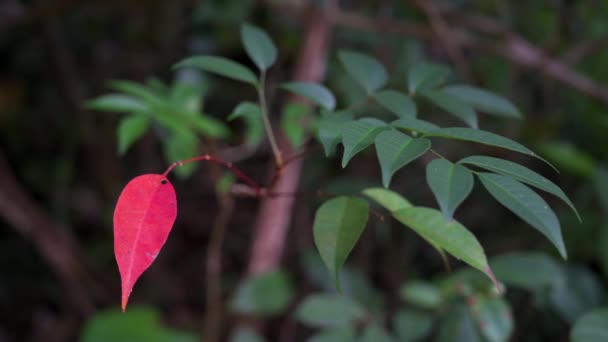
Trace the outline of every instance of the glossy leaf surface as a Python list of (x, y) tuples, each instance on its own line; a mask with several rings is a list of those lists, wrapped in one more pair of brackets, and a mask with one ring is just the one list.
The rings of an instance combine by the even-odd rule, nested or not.
[(114, 226), (114, 250), (121, 277), (122, 298), (121, 305), (124, 312), (133, 287), (137, 280), (156, 258), (167, 238), (171, 230), (177, 214), (177, 203), (174, 188), (164, 175), (156, 174), (147, 174), (136, 177), (127, 184), (119, 197), (115, 208), (113, 220)]
[(408, 130), (408, 131), (417, 133), (426, 134), (434, 131), (440, 129), (440, 127), (432, 123), (422, 120), (414, 118), (401, 118), (401, 119), (391, 122), (391, 127)]
[(387, 189), (381, 188), (368, 188), (362, 191), (362, 193), (369, 197), (386, 209), (391, 212), (407, 208), (412, 207), (412, 204), (406, 199), (399, 194), (393, 191)]

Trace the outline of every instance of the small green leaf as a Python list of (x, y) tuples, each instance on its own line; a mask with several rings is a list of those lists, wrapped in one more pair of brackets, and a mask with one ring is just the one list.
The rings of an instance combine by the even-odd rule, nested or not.
[(415, 231), (426, 240), (431, 242), (436, 246), (446, 251), (455, 257), (484, 273), (494, 282), (496, 282), (488, 265), (486, 257), (482, 247), (479, 243), (475, 236), (462, 225), (454, 220), (446, 222), (440, 212), (434, 209), (422, 207), (411, 207), (393, 212), (393, 216), (400, 222), (409, 227)]
[(140, 99), (145, 103), (147, 107), (154, 107), (156, 108), (165, 106), (165, 101), (163, 100), (162, 95), (147, 87), (141, 84), (130, 81), (119, 80), (115, 80), (108, 83), (111, 89), (117, 90)]
[(319, 294), (309, 296), (300, 304), (296, 310), (295, 316), (297, 320), (304, 324), (315, 327), (330, 327), (343, 326), (364, 318), (367, 314), (363, 308), (359, 305), (345, 296), (334, 294)]
[[(193, 157), (199, 154), (199, 142), (196, 136), (192, 133), (186, 131), (181, 133), (172, 135), (164, 144), (164, 150), (167, 161), (171, 163)], [(197, 167), (198, 163), (189, 163), (176, 168), (174, 171), (178, 177), (184, 179), (190, 176)]]
[(356, 342), (393, 342), (393, 339), (387, 331), (376, 324), (371, 323), (367, 326), (363, 332), (362, 336)]
[(574, 212), (579, 220), (582, 221), (574, 205), (563, 191), (554, 183), (537, 173), (521, 165), (507, 160), (484, 156), (470, 156), (459, 161), (458, 163), (474, 165), (493, 172), (512, 177), (517, 180), (548, 192), (559, 198), (567, 204)]
[(434, 88), (440, 85), (446, 81), (450, 74), (450, 70), (443, 65), (423, 62), (410, 66), (408, 74), (408, 82), (409, 92), (412, 94), (422, 90)]
[(417, 108), (415, 103), (407, 96), (397, 91), (393, 90), (384, 90), (379, 92), (374, 95), (375, 100), (383, 107), (387, 110), (401, 118), (403, 117), (410, 118), (415, 118), (417, 114)]
[(523, 184), (508, 176), (489, 173), (478, 173), (477, 175), (484, 186), (495, 199), (522, 219), (545, 235), (554, 245), (565, 260), (567, 255), (561, 232), (560, 224), (555, 214), (544, 200), (533, 191)]
[(502, 298), (488, 298), (477, 296), (472, 301), (471, 309), (475, 314), (473, 315), (483, 336), (490, 342), (507, 342), (513, 332), (514, 326), (511, 310), (507, 302)]
[(329, 156), (333, 154), (337, 145), (341, 139), (343, 125), (353, 120), (353, 114), (346, 112), (331, 112), (320, 118), (317, 135), (324, 148), (326, 156)]
[(452, 115), (464, 122), (471, 127), (477, 129), (478, 125), (477, 115), (472, 107), (458, 98), (440, 90), (425, 90), (420, 92), (425, 98)]
[(277, 56), (277, 50), (271, 39), (266, 32), (255, 26), (246, 23), (241, 26), (241, 39), (246, 51), (248, 55), (260, 70), (265, 71), (275, 63)]
[(291, 92), (304, 97), (316, 104), (327, 110), (331, 111), (335, 108), (336, 100), (332, 92), (328, 89), (322, 85), (316, 83), (308, 82), (290, 82), (282, 85), (281, 87)]
[(450, 308), (447, 312), (445, 312), (439, 324), (439, 332), (436, 341), (439, 342), (482, 342), (483, 340), (478, 331), (472, 314), (467, 306), (463, 304), (456, 304)]
[(491, 146), (499, 147), (532, 156), (546, 163), (550, 166), (555, 169), (549, 162), (539, 156), (535, 153), (524, 146), (512, 140), (491, 132), (476, 129), (461, 127), (452, 127), (448, 128), (443, 128), (424, 134), (429, 137), (436, 137), (474, 142)]
[(349, 51), (340, 51), (338, 57), (347, 72), (359, 85), (363, 87), (368, 94), (373, 93), (384, 86), (386, 84), (388, 77), (387, 73), (383, 65), (375, 59), (369, 56), (360, 53)]
[(214, 138), (225, 138), (230, 135), (230, 131), (226, 125), (222, 122), (210, 116), (197, 113), (180, 113), (182, 117), (189, 125), (191, 127), (200, 134), (207, 137)]
[(512, 253), (495, 257), (490, 260), (490, 264), (497, 279), (508, 286), (516, 286), (531, 291), (547, 291), (563, 280), (562, 272), (556, 261), (552, 258), (540, 253)]
[(361, 192), (372, 199), (380, 205), (389, 211), (392, 212), (402, 209), (412, 207), (412, 204), (406, 199), (399, 194), (393, 191), (382, 188), (367, 188)]
[(393, 319), (393, 327), (400, 341), (407, 342), (411, 342), (423, 340), (431, 331), (433, 319), (430, 313), (408, 309), (404, 309), (397, 312)]
[(303, 118), (307, 117), (309, 111), (309, 107), (296, 103), (288, 103), (283, 110), (281, 118), (281, 129), (293, 147), (299, 147), (305, 142), (306, 136), (306, 126), (303, 121)]
[(443, 159), (435, 159), (427, 165), (426, 172), (427, 181), (438, 203), (444, 218), (447, 221), (451, 220), (455, 211), (460, 204), (466, 199), (473, 189), (474, 181), (472, 173), (465, 167), (458, 164), (454, 164), (447, 160)]
[(233, 61), (222, 57), (210, 56), (195, 56), (182, 60), (173, 67), (178, 68), (188, 67), (200, 69), (212, 73), (236, 80), (251, 84), (257, 86), (258, 82), (257, 78), (253, 72), (245, 66)]
[(257, 146), (261, 142), (264, 137), (264, 131), (260, 108), (258, 104), (247, 102), (242, 102), (236, 107), (228, 117), (227, 120), (230, 121), (240, 118), (244, 118), (246, 125), (246, 141), (249, 146)]
[(86, 104), (87, 108), (101, 111), (125, 113), (132, 113), (145, 112), (149, 110), (145, 103), (131, 96), (119, 94), (109, 94), (87, 101)]
[(344, 326), (332, 327), (324, 330), (312, 336), (307, 342), (353, 342), (356, 338), (356, 332), (354, 327), (347, 325)]
[(150, 125), (150, 120), (148, 116), (142, 115), (131, 115), (121, 120), (117, 129), (119, 150), (119, 154), (123, 155), (133, 143), (146, 133)]
[(401, 118), (401, 119), (391, 122), (390, 126), (395, 128), (404, 129), (414, 133), (426, 134), (434, 131), (440, 129), (440, 127), (436, 125), (426, 121), (418, 119), (412, 118)]
[(339, 283), (339, 273), (344, 263), (360, 237), (367, 223), (369, 206), (365, 200), (354, 197), (343, 197), (345, 196), (331, 199), (325, 202), (316, 212), (313, 228), (313, 232), (315, 244), (337, 287), (340, 288)]
[(477, 109), (497, 116), (517, 118), (522, 118), (522, 115), (518, 109), (508, 100), (491, 92), (478, 88), (465, 85), (453, 85), (443, 88), (443, 92), (451, 95), (472, 106)]
[(383, 123), (370, 120), (360, 119), (359, 120), (347, 122), (342, 127), (342, 142), (344, 146), (344, 152), (342, 162), (343, 169), (355, 155), (366, 148), (373, 143), (377, 135), (385, 129), (387, 128)]
[(293, 289), (291, 283), (286, 275), (280, 271), (273, 271), (257, 275), (253, 278), (247, 279), (244, 283), (240, 285), (230, 305), (232, 311), (243, 314), (270, 316), (278, 314), (285, 310), (290, 303), (293, 293)]
[(431, 147), (431, 143), (428, 139), (420, 138), (412, 138), (402, 133), (395, 130), (387, 130), (378, 134), (375, 139), (375, 146), (382, 172), (382, 178), (383, 186), (388, 188), (392, 177), (395, 172), (422, 155)]
[(405, 284), (400, 288), (399, 293), (400, 297), (404, 300), (425, 309), (436, 309), (442, 304), (443, 298), (440, 289), (430, 283), (421, 281), (412, 281)]
[(608, 342), (608, 308), (604, 307), (587, 313), (579, 319), (576, 322), (571, 332), (570, 336), (572, 342)]

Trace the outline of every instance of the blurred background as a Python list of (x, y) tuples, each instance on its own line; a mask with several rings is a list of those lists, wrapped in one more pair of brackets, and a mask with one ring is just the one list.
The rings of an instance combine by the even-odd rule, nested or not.
[[(1, 0), (0, 13), (0, 341), (306, 341), (394, 340), (399, 341), (549, 341), (584, 340), (572, 330), (589, 313), (607, 328), (606, 287), (608, 276), (608, 36), (608, 2), (599, 0), (486, 1), (478, 0), (339, 1), (331, 0), (201, 0), (149, 1)], [(380, 185), (380, 171), (372, 149), (359, 155), (343, 171), (338, 158), (325, 158), (316, 139), (309, 139), (307, 108), (293, 104), (286, 93), (277, 89), (279, 83), (295, 79), (322, 82), (334, 91), (342, 109), (362, 96), (337, 62), (338, 49), (356, 50), (378, 58), (388, 68), (392, 88), (407, 89), (407, 67), (422, 60), (451, 67), (454, 79), (502, 94), (516, 104), (525, 117), (518, 121), (480, 115), (480, 127), (524, 143), (557, 166), (559, 175), (540, 162), (518, 154), (461, 143), (439, 143), (436, 148), (451, 159), (482, 153), (516, 161), (541, 173), (564, 189), (579, 209), (583, 223), (557, 198), (542, 195), (559, 215), (570, 259), (563, 261), (545, 238), (497, 203), (478, 185), (455, 217), (473, 231), (487, 251), (499, 279), (509, 287), (505, 296), (498, 297), (463, 265), (452, 259), (450, 272), (435, 251), (419, 237), (394, 222), (371, 216), (364, 234), (349, 259), (342, 276), (344, 297), (337, 295), (312, 243), (312, 224), (315, 210), (323, 200), (307, 194), (272, 200), (232, 196), (227, 190), (234, 180), (218, 166), (202, 164), (183, 169), (172, 178), (179, 200), (178, 218), (163, 251), (135, 287), (126, 314), (119, 310), (120, 280), (113, 253), (112, 213), (117, 197), (127, 181), (139, 174), (162, 172), (172, 161), (209, 152), (236, 163), (260, 184), (267, 184), (273, 175), (270, 147), (260, 139), (261, 128), (226, 119), (240, 101), (257, 101), (255, 90), (236, 82), (190, 70), (173, 70), (171, 65), (193, 54), (221, 55), (253, 68), (240, 43), (239, 29), (245, 21), (267, 30), (279, 49), (279, 58), (267, 78), (271, 117), (286, 155), (309, 151), (287, 168), (279, 186), (287, 192), (302, 190), (352, 194), (369, 185)], [(205, 113), (204, 130), (187, 126), (180, 140), (167, 135), (162, 121), (126, 129), (122, 113), (94, 110), (86, 101), (118, 90), (144, 91), (176, 110), (187, 109)], [(433, 157), (428, 154), (397, 173), (391, 187), (418, 205), (438, 207), (424, 181), (424, 167)], [(419, 110), (428, 120), (447, 126), (454, 123), (437, 108), (420, 103)], [(374, 113), (381, 109), (367, 103), (356, 110)]]

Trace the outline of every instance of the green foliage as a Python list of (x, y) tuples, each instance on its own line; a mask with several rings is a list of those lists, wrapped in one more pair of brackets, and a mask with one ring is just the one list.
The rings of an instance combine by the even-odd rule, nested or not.
[(477, 129), (478, 127), (478, 121), (477, 116), (473, 108), (466, 103), (460, 100), (459, 98), (440, 90), (424, 90), (420, 93), (427, 99), (450, 114), (462, 121), (472, 128)]
[(120, 155), (124, 155), (130, 146), (136, 141), (144, 135), (147, 131), (150, 125), (150, 118), (146, 116), (140, 115), (133, 115), (122, 119), (119, 124), (117, 129), (118, 141), (118, 151)]
[(352, 120), (354, 114), (347, 112), (329, 112), (324, 115), (319, 122), (319, 126), (317, 134), (320, 142), (323, 146), (326, 156), (329, 156), (333, 154), (337, 145), (340, 141), (342, 136), (341, 131), (344, 124)]
[(393, 320), (393, 326), (400, 341), (408, 342), (413, 341), (420, 341), (430, 334), (433, 322), (432, 314), (422, 311), (404, 309), (397, 312)]
[(415, 103), (412, 99), (405, 95), (400, 92), (393, 90), (382, 90), (374, 95), (374, 99), (384, 108), (390, 112), (401, 118), (415, 118), (417, 114), (417, 108)]
[(435, 88), (445, 82), (451, 73), (448, 68), (442, 65), (424, 62), (421, 62), (410, 66), (408, 76), (408, 87), (410, 94), (414, 94), (423, 90)]
[(578, 320), (576, 322), (571, 332), (570, 337), (572, 342), (588, 342), (586, 341), (603, 342), (608, 341), (608, 318), (608, 308), (603, 308), (592, 311), (586, 314)]
[(183, 60), (176, 64), (174, 68), (195, 68), (229, 78), (235, 80), (251, 84), (257, 87), (258, 83), (258, 79), (252, 71), (246, 67), (238, 63), (222, 57), (210, 56), (195, 56)]
[(427, 181), (438, 203), (445, 220), (450, 221), (457, 207), (466, 199), (473, 189), (474, 181), (472, 173), (466, 168), (458, 164), (454, 164), (444, 159), (436, 159), (427, 164), (426, 174)]
[(443, 88), (443, 92), (450, 95), (471, 106), (479, 110), (498, 116), (522, 119), (522, 115), (518, 109), (509, 101), (502, 97), (485, 90), (470, 86), (464, 85), (451, 85)]
[(258, 104), (245, 101), (234, 108), (231, 114), (227, 118), (228, 122), (240, 118), (245, 119), (247, 130), (245, 139), (247, 144), (251, 146), (257, 146), (264, 138), (264, 131), (262, 119), (262, 113)]
[(345, 296), (337, 295), (324, 294), (322, 295), (312, 295), (307, 297), (298, 307), (296, 311), (295, 316), (298, 320), (304, 324), (315, 327), (329, 327), (344, 326), (365, 318), (367, 314), (365, 310), (359, 305)]
[(412, 207), (412, 204), (406, 199), (397, 193), (386, 189), (380, 188), (369, 188), (362, 191), (362, 193), (369, 197), (382, 206), (391, 212)]
[(241, 27), (241, 40), (248, 55), (260, 70), (264, 72), (275, 63), (277, 56), (277, 49), (269, 36), (262, 30), (250, 24), (243, 24)]
[(344, 168), (355, 155), (374, 143), (376, 136), (381, 132), (387, 128), (385, 124), (379, 120), (367, 118), (348, 122), (344, 124), (341, 130), (342, 136), (342, 142), (344, 146), (344, 152), (342, 160), (342, 167)]
[(278, 314), (284, 311), (291, 301), (293, 291), (291, 282), (283, 272), (278, 271), (274, 271), (257, 275), (247, 280), (238, 287), (230, 305), (232, 311), (243, 314), (252, 314), (264, 316), (270, 316)]
[(388, 79), (387, 73), (383, 65), (375, 59), (369, 56), (357, 52), (347, 51), (340, 51), (338, 57), (349, 76), (361, 86), (365, 90), (367, 94), (371, 94), (383, 87), (386, 83)]
[(421, 281), (413, 281), (405, 284), (399, 289), (400, 298), (421, 308), (428, 309), (435, 309), (439, 308), (443, 301), (441, 292), (437, 287), (429, 283)]
[(296, 103), (290, 103), (285, 105), (281, 118), (281, 127), (283, 132), (293, 147), (300, 147), (305, 142), (307, 133), (305, 119), (312, 119), (309, 115), (309, 109), (304, 105)]
[(398, 170), (424, 154), (431, 146), (431, 142), (427, 139), (421, 138), (412, 138), (402, 133), (395, 130), (386, 130), (375, 136), (375, 146), (382, 173), (382, 180), (383, 186), (388, 188), (392, 177)]
[(283, 88), (293, 93), (304, 97), (316, 104), (320, 106), (324, 109), (330, 111), (334, 110), (336, 105), (336, 100), (332, 92), (328, 89), (322, 85), (316, 83), (304, 82), (289, 82), (282, 85), (282, 89)]

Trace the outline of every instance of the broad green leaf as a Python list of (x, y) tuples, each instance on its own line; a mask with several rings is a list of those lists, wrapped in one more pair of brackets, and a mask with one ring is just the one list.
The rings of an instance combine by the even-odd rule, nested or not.
[(258, 104), (247, 102), (242, 102), (234, 109), (227, 119), (229, 121), (239, 118), (244, 118), (246, 125), (246, 141), (248, 145), (256, 146), (261, 142), (264, 137), (264, 131), (260, 108)]
[(119, 124), (117, 129), (119, 153), (122, 156), (134, 142), (145, 134), (148, 129), (150, 125), (150, 118), (145, 115), (131, 115), (127, 117), (122, 119)]
[(522, 118), (521, 112), (508, 100), (489, 91), (474, 87), (465, 85), (453, 85), (443, 88), (443, 92), (451, 95), (479, 110), (499, 116), (505, 117)]
[(471, 309), (474, 314), (473, 316), (477, 322), (482, 335), (490, 342), (503, 342), (508, 341), (513, 332), (514, 326), (511, 310), (507, 302), (502, 298), (488, 298), (477, 296), (472, 300)]
[(265, 71), (275, 63), (277, 56), (277, 50), (271, 39), (266, 32), (255, 26), (246, 23), (241, 26), (241, 39), (246, 51), (248, 55), (260, 70)]
[(479, 333), (472, 314), (467, 306), (463, 304), (457, 304), (445, 312), (439, 324), (439, 332), (436, 341), (439, 342), (479, 342), (483, 341), (482, 337)]
[(459, 259), (484, 273), (494, 282), (496, 282), (488, 265), (486, 257), (482, 247), (479, 243), (475, 236), (462, 225), (454, 220), (446, 223), (440, 211), (434, 209), (422, 207), (411, 207), (393, 212), (393, 215), (398, 221), (412, 229), (425, 239)]
[(524, 146), (512, 140), (494, 133), (476, 129), (461, 127), (452, 127), (448, 128), (441, 128), (424, 134), (429, 137), (436, 137), (474, 142), (491, 146), (499, 147), (532, 156), (543, 161), (553, 168), (556, 169), (550, 163), (535, 153)]
[[(171, 163), (193, 157), (199, 154), (199, 142), (197, 137), (193, 133), (187, 132), (172, 135), (164, 144), (164, 150), (167, 161)], [(174, 171), (178, 177), (184, 179), (190, 176), (197, 167), (198, 163), (188, 163), (178, 167)]]
[(376, 324), (368, 324), (364, 331), (362, 335), (356, 342), (394, 342), (394, 340), (387, 331)]
[(608, 308), (604, 307), (587, 313), (579, 319), (576, 322), (570, 334), (571, 342), (608, 342)]
[(319, 294), (306, 297), (296, 310), (295, 315), (297, 320), (306, 325), (317, 327), (330, 327), (343, 326), (364, 318), (367, 314), (363, 308), (355, 302), (344, 296), (336, 294)]
[(563, 281), (563, 276), (560, 268), (554, 259), (543, 254), (539, 253), (512, 253), (495, 257), (490, 260), (490, 264), (497, 279), (508, 286), (520, 287), (530, 291), (546, 291)]
[(438, 203), (444, 218), (447, 222), (451, 220), (455, 211), (460, 204), (466, 199), (473, 189), (474, 181), (472, 173), (465, 167), (458, 164), (454, 164), (447, 160), (443, 159), (435, 159), (427, 165), (426, 172), (427, 181)]
[(212, 73), (236, 80), (251, 84), (257, 87), (258, 83), (256, 75), (248, 68), (236, 62), (222, 57), (210, 56), (195, 56), (193, 57), (187, 58), (177, 63), (173, 68), (179, 68), (188, 67), (200, 69)]
[(361, 192), (372, 199), (380, 205), (389, 211), (392, 212), (402, 209), (412, 207), (412, 204), (406, 199), (399, 194), (393, 191), (382, 188), (367, 188)]
[(554, 183), (537, 173), (521, 165), (507, 160), (484, 156), (473, 156), (462, 159), (457, 163), (468, 164), (480, 167), (489, 171), (512, 177), (515, 179), (548, 192), (563, 200), (574, 212), (579, 220), (581, 220), (577, 210), (574, 205), (563, 191)]
[(458, 98), (439, 90), (425, 90), (420, 92), (425, 98), (462, 121), (471, 127), (477, 129), (478, 125), (477, 115), (472, 107)]
[(433, 318), (432, 315), (424, 311), (419, 311), (408, 309), (404, 309), (397, 312), (393, 319), (393, 326), (396, 334), (400, 341), (405, 342), (413, 342), (423, 340), (426, 336), (430, 334), (433, 322)]
[(269, 316), (278, 314), (285, 310), (290, 303), (293, 293), (293, 289), (291, 283), (286, 275), (280, 271), (273, 271), (258, 275), (245, 281), (236, 291), (236, 293), (230, 305), (232, 311), (243, 314)]
[(359, 239), (367, 223), (369, 206), (367, 202), (360, 198), (343, 196), (328, 200), (317, 210), (314, 221), (313, 232), (315, 244), (322, 258), (337, 286), (339, 289), (339, 273), (345, 261)]
[(355, 155), (373, 143), (377, 135), (387, 128), (381, 122), (377, 122), (370, 120), (360, 119), (355, 121), (351, 121), (344, 124), (341, 131), (342, 135), (342, 141), (344, 148), (344, 152), (342, 160), (342, 167), (344, 168)]
[(352, 121), (353, 115), (347, 112), (331, 112), (321, 118), (318, 128), (317, 135), (324, 148), (325, 156), (329, 156), (333, 154), (337, 145), (341, 141), (342, 128), (345, 123)]
[(145, 103), (131, 96), (119, 94), (109, 94), (87, 101), (86, 104), (86, 108), (97, 110), (111, 112), (130, 113), (145, 112), (149, 110)]
[(387, 130), (378, 134), (375, 138), (375, 146), (382, 173), (382, 180), (383, 186), (388, 188), (392, 177), (395, 172), (422, 155), (431, 147), (431, 143), (428, 139), (420, 138), (412, 138), (396, 130)]
[(375, 59), (369, 56), (360, 53), (349, 51), (340, 51), (338, 57), (348, 74), (361, 86), (365, 89), (368, 94), (373, 93), (381, 88), (386, 84), (388, 77), (387, 73), (383, 65)]
[(440, 129), (440, 127), (436, 125), (426, 121), (418, 119), (412, 118), (401, 118), (401, 119), (391, 122), (391, 127), (408, 130), (414, 133), (426, 134)]
[(427, 282), (413, 280), (402, 285), (399, 291), (400, 297), (404, 300), (425, 309), (437, 309), (442, 303), (443, 299), (439, 288)]
[(137, 307), (131, 307), (128, 311), (124, 313), (117, 309), (112, 309), (99, 312), (94, 315), (86, 324), (83, 330), (80, 340), (84, 342), (105, 342), (109, 341), (116, 342), (192, 342), (197, 341), (197, 337), (192, 334), (171, 329), (162, 325), (160, 313), (151, 308)]
[(230, 342), (265, 342), (265, 340), (259, 333), (254, 330), (250, 328), (244, 327), (239, 327), (235, 331), (230, 338)]
[(293, 147), (299, 147), (305, 142), (306, 136), (305, 123), (304, 125), (303, 119), (309, 114), (309, 108), (303, 104), (293, 103), (288, 103), (283, 109), (281, 120), (281, 129)]
[(545, 201), (537, 194), (526, 186), (511, 177), (497, 174), (487, 173), (478, 173), (478, 177), (484, 186), (493, 197), (500, 203), (546, 236), (554, 245), (558, 250), (564, 259), (568, 257), (561, 233), (560, 224), (555, 214)]
[(569, 264), (563, 264), (562, 269), (565, 281), (558, 283), (558, 286), (553, 287), (549, 295), (550, 306), (563, 320), (572, 324), (586, 313), (592, 310), (599, 308), (605, 301), (606, 296), (604, 287), (601, 280), (598, 277), (595, 272), (586, 267), (580, 266), (573, 266)]
[(356, 338), (356, 329), (352, 326), (346, 325), (344, 326), (332, 327), (325, 329), (311, 337), (307, 342), (353, 342)]
[(222, 122), (210, 116), (197, 113), (178, 113), (181, 114), (182, 119), (186, 121), (192, 129), (196, 130), (200, 134), (207, 137), (214, 138), (225, 138), (230, 135), (230, 131), (226, 125)]
[(445, 82), (450, 74), (449, 69), (442, 65), (430, 63), (422, 62), (410, 66), (408, 74), (408, 87), (411, 94), (417, 93), (419, 91), (436, 87)]
[(291, 92), (304, 97), (316, 104), (327, 110), (331, 111), (335, 108), (336, 100), (332, 92), (328, 89), (322, 85), (316, 83), (308, 82), (290, 82), (282, 85), (281, 87)]
[(144, 102), (148, 107), (154, 107), (156, 108), (166, 106), (165, 101), (162, 97), (162, 95), (149, 88), (144, 85), (136, 83), (136, 82), (120, 80), (109, 81), (110, 88), (120, 91), (124, 93), (138, 98)]
[(393, 90), (384, 90), (379, 92), (374, 95), (375, 100), (383, 107), (387, 110), (401, 118), (402, 117), (415, 118), (417, 114), (417, 109), (416, 105), (412, 99), (405, 95), (397, 91)]

